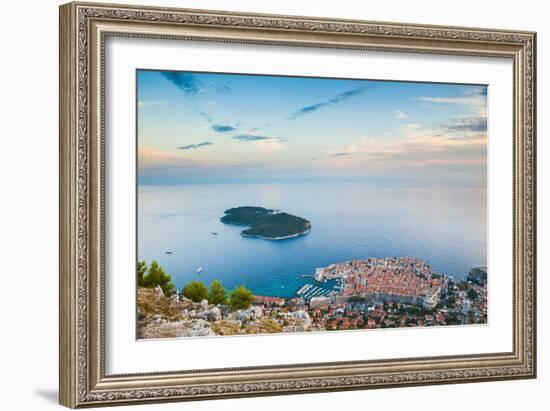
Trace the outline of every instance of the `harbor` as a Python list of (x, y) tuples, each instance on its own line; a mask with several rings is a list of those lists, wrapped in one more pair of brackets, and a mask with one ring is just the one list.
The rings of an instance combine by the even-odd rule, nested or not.
[(296, 293), (296, 296), (303, 299), (305, 302), (309, 302), (313, 297), (329, 297), (334, 296), (340, 294), (343, 288), (344, 284), (342, 278), (333, 279), (322, 281), (315, 281), (306, 284), (299, 288)]

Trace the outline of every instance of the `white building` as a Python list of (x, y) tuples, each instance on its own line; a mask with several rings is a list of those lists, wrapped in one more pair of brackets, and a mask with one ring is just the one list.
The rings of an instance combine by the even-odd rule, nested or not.
[(324, 270), (323, 268), (316, 268), (315, 273), (315, 280), (321, 282), (323, 280), (323, 276)]
[(330, 305), (330, 301), (331, 301), (330, 297), (324, 296), (315, 296), (310, 299), (309, 304), (310, 308), (312, 309), (324, 307), (328, 307)]
[(438, 292), (426, 292), (426, 293), (423, 300), (423, 307), (427, 309), (434, 309), (439, 301), (438, 295)]
[(462, 311), (465, 315), (466, 314), (470, 311), (471, 307), (471, 303), (470, 300), (466, 299), (463, 300)]

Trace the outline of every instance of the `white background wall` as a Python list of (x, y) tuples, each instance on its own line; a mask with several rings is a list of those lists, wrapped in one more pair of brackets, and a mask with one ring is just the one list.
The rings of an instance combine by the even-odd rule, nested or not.
[[(57, 181), (58, 51), (58, 0), (28, 0), (2, 3), (0, 85), (0, 173), (2, 193), (0, 203), (0, 405), (5, 410), (34, 410), (61, 409), (57, 404), (57, 354), (58, 346), (57, 295), (58, 236), (57, 229)], [(185, 7), (403, 22), (534, 30), (538, 32), (538, 159), (538, 203), (539, 379), (533, 380), (454, 385), (228, 400), (181, 404), (147, 405), (124, 409), (221, 410), (337, 409), (343, 407), (398, 409), (404, 407), (413, 410), (442, 408), (446, 410), (521, 409), (546, 410), (550, 384), (549, 329), (548, 325), (550, 281), (550, 258), (547, 251), (550, 246), (550, 186), (547, 181), (550, 176), (550, 127), (546, 113), (550, 112), (549, 81), (546, 73), (550, 72), (550, 37), (549, 14), (543, 1), (525, 0), (520, 2), (465, 0), (458, 2), (393, 0), (380, 2), (344, 0), (335, 1), (227, 0), (143, 1), (131, 0), (135, 3)]]

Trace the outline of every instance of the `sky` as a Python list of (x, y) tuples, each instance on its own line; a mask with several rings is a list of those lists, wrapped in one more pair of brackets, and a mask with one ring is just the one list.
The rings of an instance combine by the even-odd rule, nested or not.
[(201, 73), (179, 71), (137, 70), (137, 98), (138, 184), (175, 184), (321, 182), (379, 182), (486, 186), (487, 124), (487, 86), (478, 85), (444, 84), (429, 83), (233, 74)]

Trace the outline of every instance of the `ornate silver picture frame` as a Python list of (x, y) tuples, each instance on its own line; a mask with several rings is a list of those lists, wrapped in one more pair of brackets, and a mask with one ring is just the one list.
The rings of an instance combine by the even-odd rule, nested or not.
[[(68, 3), (60, 8), (60, 403), (71, 408), (151, 402), (176, 401), (361, 389), (528, 378), (536, 377), (536, 34), (531, 32), (373, 22), (194, 10), (84, 3)], [(105, 276), (106, 243), (105, 211), (110, 205), (106, 202), (105, 83), (106, 40), (119, 37), (147, 39), (168, 39), (180, 42), (196, 41), (274, 46), (324, 48), (435, 55), (468, 56), (506, 59), (513, 63), (513, 131), (513, 234), (513, 282), (512, 351), (479, 354), (256, 366), (128, 374), (107, 374), (105, 364), (106, 353)]]

